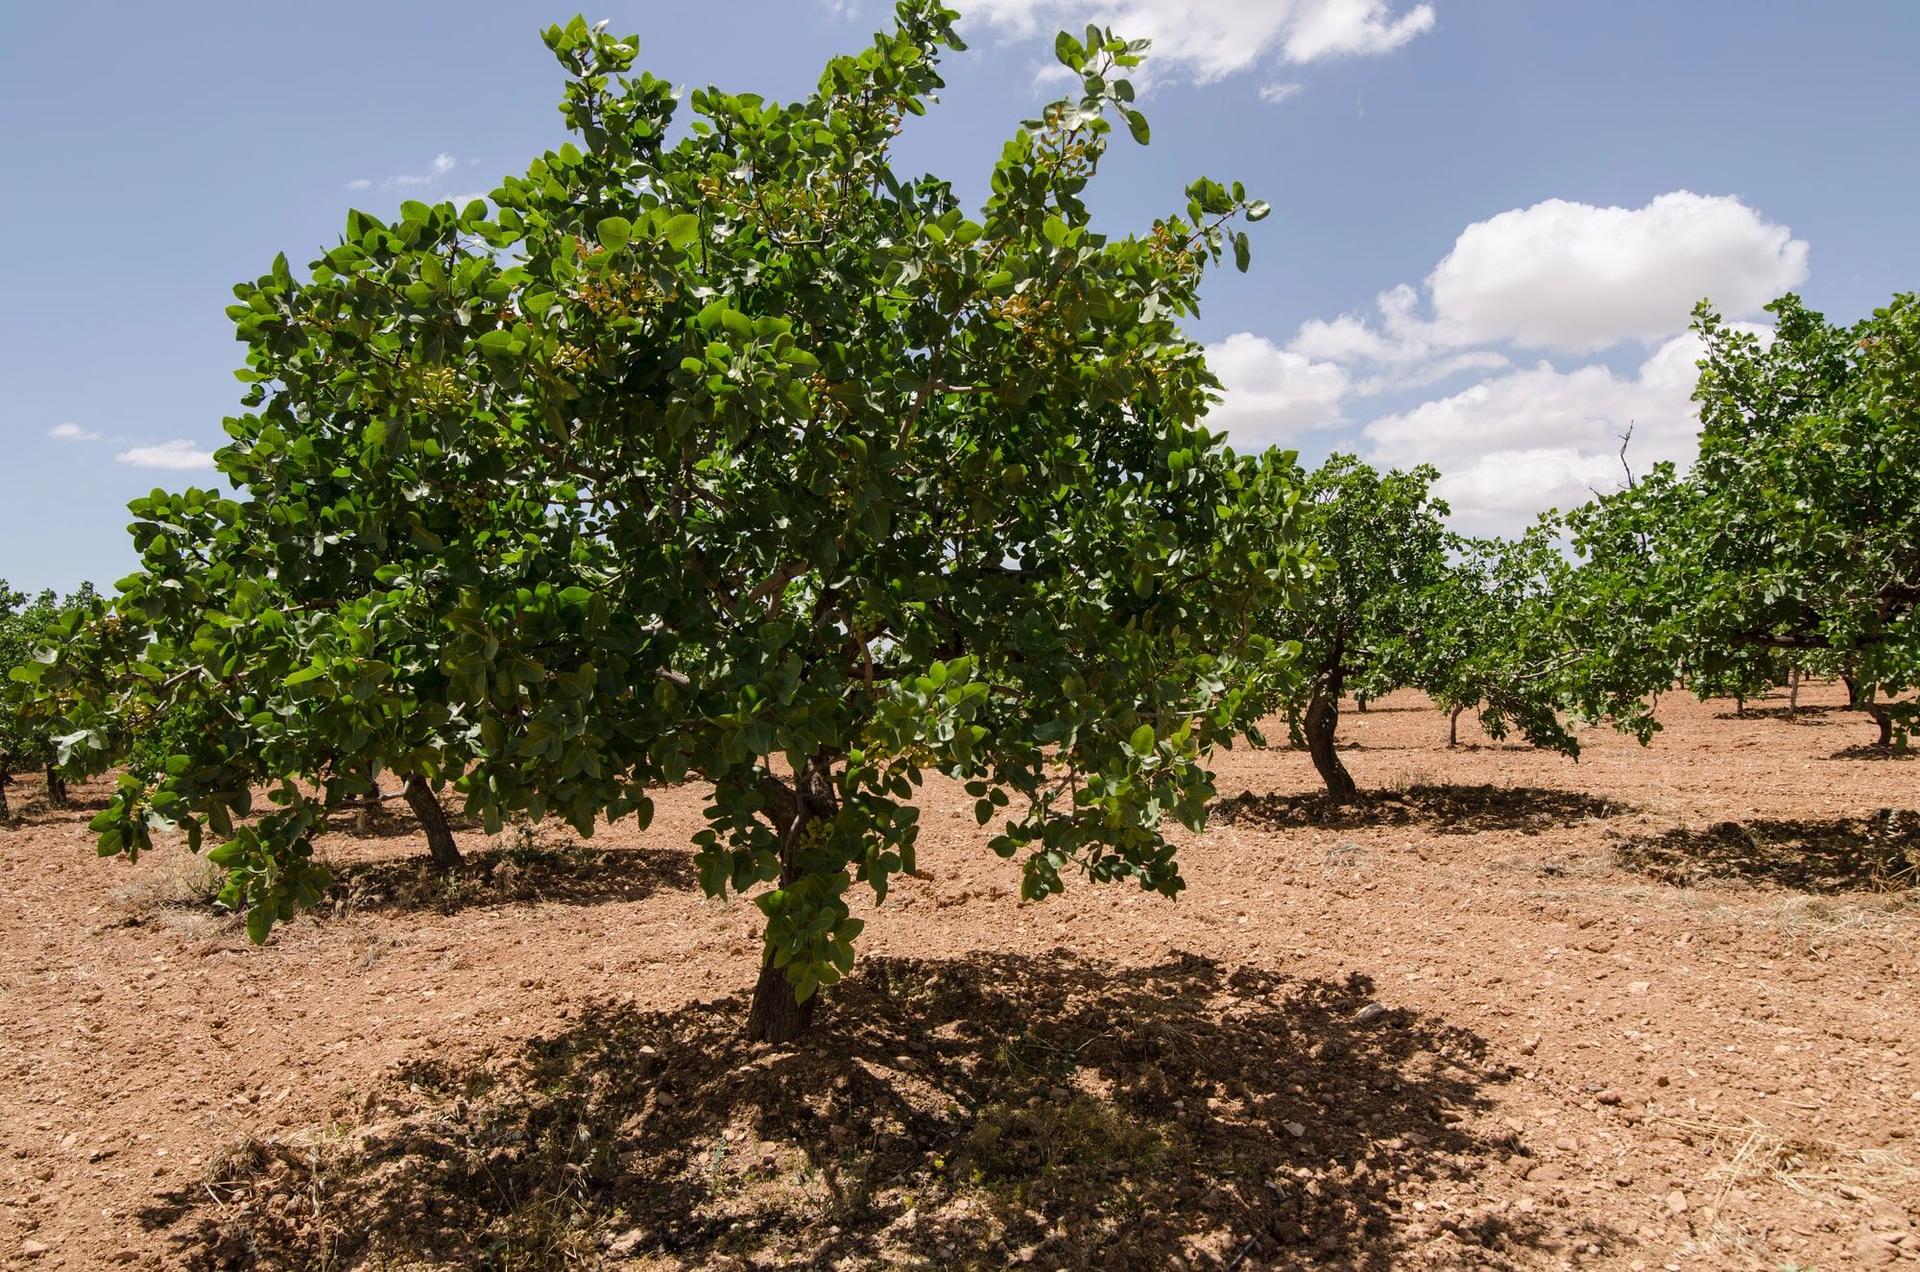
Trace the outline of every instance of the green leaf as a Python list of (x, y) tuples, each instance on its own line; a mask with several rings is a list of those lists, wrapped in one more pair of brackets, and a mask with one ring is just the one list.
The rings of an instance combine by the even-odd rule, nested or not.
[(633, 227), (629, 219), (619, 216), (610, 216), (600, 220), (596, 226), (596, 235), (601, 244), (609, 251), (617, 252), (621, 250), (631, 241)]
[(687, 212), (675, 215), (666, 222), (664, 229), (664, 236), (667, 242), (676, 249), (686, 250), (698, 237), (700, 226), (699, 217), (693, 213)]

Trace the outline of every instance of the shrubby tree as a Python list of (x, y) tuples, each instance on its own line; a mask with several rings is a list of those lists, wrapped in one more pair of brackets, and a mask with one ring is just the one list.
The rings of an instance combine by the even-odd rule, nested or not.
[(1081, 87), (1006, 142), (981, 211), (968, 215), (945, 180), (896, 172), (892, 139), (932, 99), (956, 15), (931, 0), (908, 0), (870, 49), (829, 63), (814, 95), (793, 103), (701, 89), (681, 130), (670, 83), (632, 70), (637, 45), (576, 20), (545, 35), (570, 77), (561, 110), (575, 137), (467, 207), (405, 203), (395, 221), (351, 212), (343, 240), (300, 277), (283, 260), (235, 293), (250, 392), (217, 463), (239, 493), (157, 493), (133, 506), (143, 570), (125, 583), (117, 614), (148, 642), (131, 675), (90, 677), (56, 657), (41, 684), (81, 699), (102, 739), (117, 717), (194, 702), (210, 709), (155, 777), (128, 776), (96, 824), (103, 853), (139, 852), (155, 829), (178, 824), (195, 846), (209, 829), (256, 940), (326, 886), (309, 844), (324, 813), (364, 796), (372, 772), (402, 773), (450, 788), (491, 831), (509, 816), (561, 815), (585, 835), (603, 818), (649, 817), (654, 787), (697, 778), (711, 790), (695, 863), (705, 891), (754, 893), (767, 937), (749, 1032), (790, 1039), (854, 956), (853, 885), (880, 897), (914, 861), (917, 792), (929, 771), (963, 781), (999, 855), (1022, 858), (1022, 895), (1047, 897), (1073, 872), (1175, 895), (1183, 886), (1164, 820), (1199, 827), (1213, 790), (1205, 756), (1250, 723), (1291, 651), (1248, 628), (1298, 576), (1290, 465), (1235, 457), (1199, 424), (1218, 386), (1182, 330), (1208, 265), (1249, 251), (1232, 219), (1266, 214), (1238, 188), (1196, 180), (1183, 210), (1125, 238), (1095, 233), (1083, 200), (1117, 120), (1149, 139), (1124, 74), (1144, 49), (1094, 28), (1055, 47)]
[(1360, 792), (1337, 752), (1336, 733), (1343, 695), (1356, 690), (1375, 697), (1412, 682), (1418, 663), (1417, 644), (1413, 639), (1425, 595), (1447, 576), (1449, 536), (1444, 524), (1447, 507), (1430, 492), (1438, 473), (1430, 467), (1382, 473), (1352, 456), (1335, 454), (1310, 473), (1297, 473), (1299, 527), (1315, 549), (1317, 568), (1313, 584), (1269, 610), (1264, 627), (1270, 636), (1298, 641), (1300, 677), (1284, 702), (1295, 739), (1303, 743), (1334, 804), (1357, 801)]
[(0, 821), (12, 817), (6, 790), (22, 772), (36, 771), (44, 775), (49, 805), (60, 807), (67, 803), (66, 776), (62, 769), (58, 718), (37, 709), (33, 699), (11, 675), (17, 668), (27, 677), (47, 645), (48, 637), (65, 623), (99, 608), (100, 600), (91, 585), (84, 584), (64, 599), (50, 589), (29, 598), (0, 579)]
[(1856, 704), (1873, 712), (1882, 745), (1904, 745), (1916, 711), (1913, 700), (1886, 701), (1920, 683), (1920, 332), (1920, 311), (1910, 293), (1849, 328), (1833, 325), (1789, 294), (1769, 306), (1776, 323), (1770, 340), (1730, 326), (1703, 303), (1693, 324), (1706, 346), (1697, 390), (1702, 426), (1699, 460), (1687, 475), (1664, 465), (1630, 488), (1576, 511), (1569, 519), (1583, 562), (1578, 588), (1597, 625), (1598, 705), (1632, 710), (1631, 699), (1664, 691), (1684, 669), (1706, 686), (1752, 665), (1756, 651), (1784, 652), (1846, 674)]
[(1486, 736), (1501, 741), (1516, 730), (1534, 746), (1577, 757), (1580, 745), (1563, 721), (1566, 674), (1575, 661), (1577, 642), (1565, 623), (1562, 605), (1570, 565), (1558, 540), (1556, 522), (1548, 516), (1513, 539), (1454, 537), (1448, 542), (1449, 564), (1416, 600), (1417, 612), (1411, 630), (1410, 683), (1426, 692), (1449, 716), (1448, 746), (1457, 746), (1459, 716), (1473, 710)]

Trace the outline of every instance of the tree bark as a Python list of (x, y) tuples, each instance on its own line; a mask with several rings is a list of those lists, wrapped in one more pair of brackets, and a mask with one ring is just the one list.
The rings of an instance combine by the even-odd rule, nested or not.
[(456, 868), (463, 863), (463, 857), (454, 839), (442, 807), (428, 782), (420, 775), (410, 775), (405, 780), (404, 797), (419, 822), (427, 841), (429, 855), (433, 864), (440, 869)]
[(1882, 706), (1872, 701), (1871, 692), (1869, 698), (1864, 708), (1876, 725), (1879, 733), (1873, 745), (1884, 748), (1891, 748), (1893, 740), (1892, 715)]
[(46, 768), (46, 777), (49, 807), (65, 809), (68, 805), (68, 794), (66, 782), (55, 766), (49, 764)]
[(1797, 714), (1801, 676), (1799, 666), (1793, 666), (1789, 672), (1789, 715)]
[(1891, 747), (1893, 739), (1892, 717), (1885, 707), (1876, 702), (1877, 684), (1873, 682), (1861, 683), (1848, 678), (1850, 705), (1867, 713), (1877, 726), (1878, 734), (1873, 745), (1880, 747)]
[(7, 789), (12, 780), (8, 769), (4, 764), (0, 764), (0, 823), (9, 823), (13, 819), (7, 795)]
[(1368, 709), (1368, 697), (1364, 694), (1357, 694), (1355, 698), (1356, 709), (1358, 713), (1367, 713)]
[[(831, 787), (811, 761), (797, 776), (793, 789), (771, 776), (760, 787), (767, 799), (769, 817), (781, 837), (779, 886), (788, 887), (801, 877), (799, 857), (804, 831), (820, 810), (831, 813)], [(763, 960), (750, 1005), (746, 1030), (749, 1040), (785, 1045), (800, 1039), (810, 1028), (818, 998), (818, 990), (803, 1003), (796, 1002), (794, 990), (783, 969), (774, 966), (769, 956)]]
[[(1335, 740), (1344, 675), (1337, 664), (1309, 703), (1303, 722), (1303, 730), (1310, 757), (1327, 790), (1330, 802), (1340, 806), (1357, 802), (1359, 795), (1357, 787), (1338, 755)], [(1335, 658), (1340, 657), (1340, 650), (1336, 647)]]
[(1449, 732), (1448, 747), (1453, 748), (1458, 746), (1457, 731), (1457, 722), (1465, 708), (1461, 706), (1455, 706), (1450, 713), (1449, 722)]
[(1735, 713), (1737, 718), (1744, 718), (1746, 714), (1745, 697), (1744, 693), (1736, 691), (1735, 696), (1736, 709)]

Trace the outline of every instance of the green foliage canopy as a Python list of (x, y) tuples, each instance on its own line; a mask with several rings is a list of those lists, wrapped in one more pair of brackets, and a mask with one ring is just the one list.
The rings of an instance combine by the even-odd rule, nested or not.
[[(1702, 423), (1699, 460), (1686, 475), (1665, 464), (1630, 488), (1578, 510), (1568, 520), (1584, 561), (1577, 586), (1596, 637), (1588, 695), (1592, 710), (1632, 712), (1634, 696), (1660, 693), (1685, 671), (1706, 685), (1752, 678), (1755, 651), (1789, 651), (1823, 667), (1837, 667), (1867, 689), (1903, 693), (1920, 681), (1920, 306), (1906, 293), (1851, 327), (1833, 325), (1790, 294), (1768, 306), (1776, 321), (1769, 339), (1727, 324), (1703, 303), (1693, 325), (1706, 345), (1696, 395)], [(1882, 707), (1889, 737), (1903, 739), (1913, 724), (1912, 701)]]
[[(1182, 885), (1163, 819), (1198, 827), (1212, 793), (1206, 751), (1244, 727), (1289, 651), (1246, 628), (1299, 573), (1288, 473), (1229, 453), (1199, 422), (1218, 386), (1182, 331), (1207, 266), (1248, 249), (1232, 220), (1266, 215), (1239, 187), (1196, 180), (1181, 211), (1125, 238), (1095, 233), (1082, 197), (1103, 160), (1113, 116), (1148, 138), (1124, 72), (1144, 48), (1094, 29), (1057, 47), (1082, 88), (1007, 141), (979, 214), (964, 213), (946, 181), (895, 172), (892, 139), (932, 99), (956, 15), (930, 0), (909, 0), (867, 51), (830, 62), (814, 95), (789, 104), (705, 88), (676, 141), (670, 83), (632, 70), (637, 45), (576, 20), (545, 35), (570, 77), (561, 110), (575, 137), (468, 207), (406, 203), (395, 222), (351, 212), (343, 240), (299, 279), (284, 260), (235, 294), (250, 393), (217, 463), (244, 496), (157, 492), (133, 506), (143, 570), (123, 583), (119, 612), (152, 640), (129, 682), (54, 663), (42, 682), (88, 701), (101, 721), (191, 697), (219, 709), (152, 782), (129, 778), (97, 823), (103, 852), (139, 851), (157, 826), (213, 829), (256, 938), (325, 886), (308, 844), (320, 816), (354, 794), (369, 766), (446, 779), (485, 822), (558, 813), (588, 834), (598, 818), (651, 814), (649, 789), (697, 777), (712, 787), (696, 863), (708, 893), (757, 891), (769, 965), (803, 998), (847, 971), (859, 926), (844, 897), (856, 881), (878, 896), (914, 861), (916, 789), (933, 770), (965, 783), (1000, 855), (1023, 858), (1023, 895), (1045, 897), (1073, 870), (1173, 895)], [(248, 820), (254, 787), (270, 787), (273, 811)]]

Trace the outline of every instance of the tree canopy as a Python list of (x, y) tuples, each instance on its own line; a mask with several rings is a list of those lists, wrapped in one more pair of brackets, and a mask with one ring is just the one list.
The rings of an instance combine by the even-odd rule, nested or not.
[(44, 688), (81, 701), (78, 750), (107, 756), (114, 721), (195, 702), (208, 720), (154, 776), (128, 775), (96, 823), (102, 853), (138, 853), (161, 827), (211, 833), (256, 940), (326, 886), (310, 840), (326, 811), (363, 796), (383, 770), (448, 785), (486, 825), (556, 813), (588, 835), (600, 819), (651, 815), (650, 789), (696, 778), (712, 788), (695, 864), (707, 893), (752, 892), (765, 918), (765, 964), (749, 1028), (776, 1039), (802, 1029), (815, 991), (848, 971), (860, 926), (846, 895), (914, 868), (917, 789), (932, 771), (965, 783), (998, 854), (1022, 859), (1022, 895), (1044, 898), (1074, 872), (1174, 895), (1183, 886), (1164, 820), (1199, 827), (1212, 792), (1206, 752), (1247, 727), (1291, 650), (1248, 626), (1300, 574), (1290, 466), (1233, 456), (1200, 422), (1219, 387), (1182, 329), (1208, 266), (1249, 251), (1233, 220), (1267, 213), (1238, 187), (1197, 179), (1180, 209), (1124, 237), (1095, 232), (1084, 200), (1116, 121), (1149, 140), (1125, 73), (1145, 48), (1094, 28), (1055, 47), (1080, 86), (1005, 143), (983, 208), (970, 216), (945, 180), (895, 171), (893, 139), (932, 99), (956, 14), (929, 0), (907, 0), (869, 49), (829, 63), (813, 96), (791, 103), (703, 88), (681, 128), (670, 82), (633, 69), (638, 43), (575, 20), (544, 35), (569, 77), (561, 110), (574, 137), (467, 207), (405, 203), (396, 221), (350, 212), (343, 240), (298, 277), (283, 258), (235, 295), (248, 395), (216, 463), (238, 492), (158, 492), (133, 504), (142, 571), (122, 582), (117, 614), (144, 641), (122, 677), (57, 657), (36, 671)]
[(1665, 464), (1624, 491), (1597, 500), (1568, 518), (1576, 547), (1585, 559), (1578, 576), (1582, 602), (1594, 616), (1595, 708), (1633, 711), (1629, 698), (1662, 692), (1684, 672), (1703, 685), (1752, 680), (1758, 651), (1789, 651), (1846, 675), (1880, 722), (1882, 743), (1903, 742), (1915, 716), (1913, 702), (1874, 704), (1876, 691), (1897, 695), (1920, 680), (1920, 320), (1914, 296), (1906, 293), (1851, 327), (1833, 325), (1790, 294), (1769, 305), (1775, 329), (1764, 335), (1728, 324), (1703, 303), (1693, 325), (1705, 345), (1696, 395), (1702, 423), (1699, 460), (1685, 475)]

